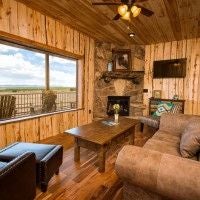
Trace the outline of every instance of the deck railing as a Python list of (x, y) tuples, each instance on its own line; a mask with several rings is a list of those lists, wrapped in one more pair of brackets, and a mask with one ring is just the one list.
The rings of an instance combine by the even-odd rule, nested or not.
[[(42, 107), (43, 103), (42, 96), (43, 95), (42, 92), (30, 92), (16, 93), (12, 92), (10, 93), (0, 93), (0, 98), (2, 94), (3, 95), (11, 95), (15, 97), (16, 99), (15, 106), (15, 110), (13, 114), (13, 117), (25, 116), (27, 115), (38, 114), (42, 113)], [(57, 98), (56, 99), (56, 109), (55, 111), (67, 110), (68, 109), (75, 109), (77, 106), (77, 95), (76, 91), (65, 92), (61, 91), (56, 91)]]

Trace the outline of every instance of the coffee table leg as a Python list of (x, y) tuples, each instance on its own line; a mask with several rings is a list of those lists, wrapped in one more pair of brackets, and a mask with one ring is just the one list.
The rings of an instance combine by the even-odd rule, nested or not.
[(100, 173), (104, 173), (105, 171), (105, 162), (106, 152), (105, 147), (102, 146), (99, 150), (98, 155), (98, 161), (99, 165), (98, 168), (99, 166), (98, 170)]
[(78, 144), (78, 140), (79, 139), (75, 138), (74, 143), (74, 160), (75, 162), (79, 162), (80, 160), (80, 146)]
[(135, 135), (135, 126), (133, 127), (128, 131), (130, 131), (129, 142), (130, 145), (134, 145)]

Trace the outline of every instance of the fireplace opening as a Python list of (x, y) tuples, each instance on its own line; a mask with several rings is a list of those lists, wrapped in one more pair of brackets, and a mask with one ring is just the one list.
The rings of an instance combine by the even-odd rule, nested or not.
[(118, 104), (120, 105), (120, 109), (119, 114), (121, 116), (129, 116), (130, 100), (130, 96), (108, 96), (107, 107), (107, 115), (110, 116), (114, 115), (114, 111), (113, 106), (114, 104)]

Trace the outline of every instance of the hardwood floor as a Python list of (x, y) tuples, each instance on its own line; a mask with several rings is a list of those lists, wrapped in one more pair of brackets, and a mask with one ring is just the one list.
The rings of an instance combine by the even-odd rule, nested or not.
[[(106, 162), (106, 172), (101, 174), (98, 172), (97, 163), (97, 157), (95, 153), (89, 150), (81, 148), (81, 160), (78, 164), (73, 161), (73, 137), (66, 135), (63, 134), (41, 141), (41, 143), (54, 144), (62, 144), (64, 147), (64, 157), (62, 166), (61, 166), (59, 175), (52, 178), (49, 184), (48, 190), (46, 193), (42, 193), (38, 188), (37, 193), (36, 200), (118, 200), (122, 199), (122, 184), (119, 180), (115, 172), (114, 167), (117, 154), (125, 143), (114, 146), (110, 150), (107, 155)], [(143, 133), (137, 132), (136, 134), (135, 145), (142, 146), (152, 133)]]

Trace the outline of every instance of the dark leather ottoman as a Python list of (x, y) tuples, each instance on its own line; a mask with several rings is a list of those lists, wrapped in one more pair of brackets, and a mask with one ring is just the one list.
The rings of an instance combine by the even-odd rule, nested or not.
[(0, 157), (4, 159), (5, 161), (9, 161), (17, 157), (25, 152), (31, 152), (35, 153), (36, 159), (36, 173), (37, 175), (36, 180), (37, 182), (40, 186), (42, 191), (44, 192), (47, 190), (48, 184), (49, 181), (54, 174), (58, 174), (59, 172), (59, 168), (62, 163), (63, 157), (63, 147), (60, 145), (52, 145), (42, 144), (28, 143), (18, 142), (20, 143), (15, 143), (11, 145), (0, 151)]

